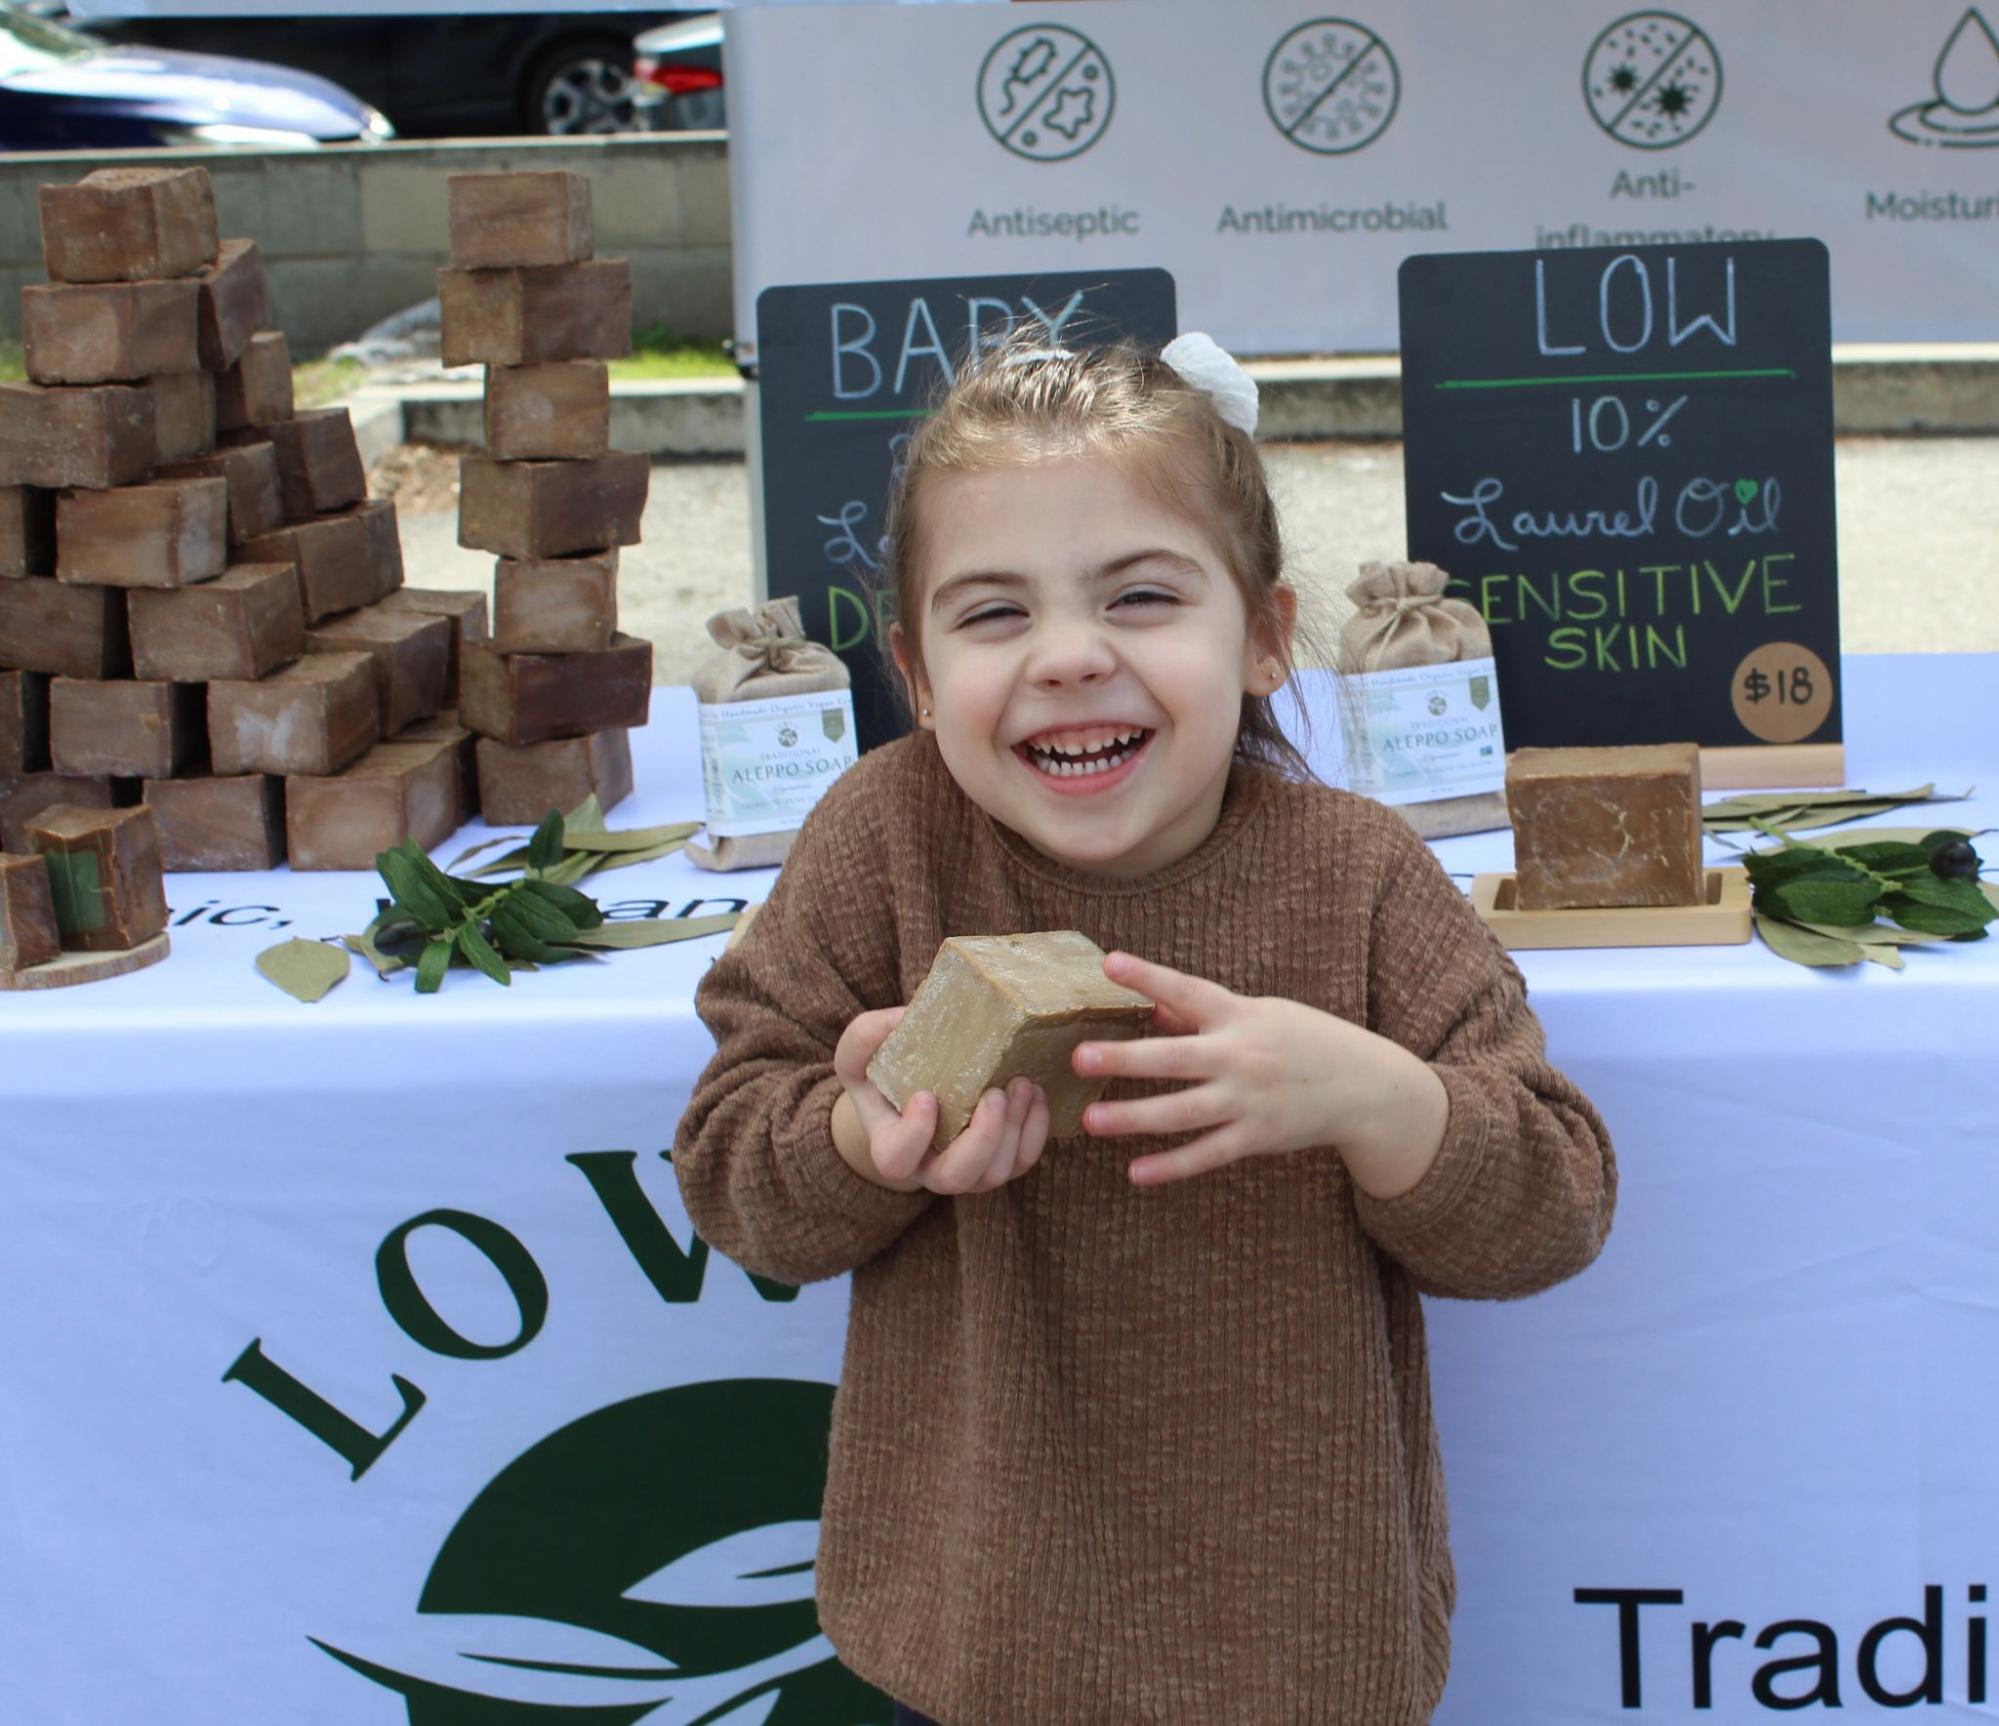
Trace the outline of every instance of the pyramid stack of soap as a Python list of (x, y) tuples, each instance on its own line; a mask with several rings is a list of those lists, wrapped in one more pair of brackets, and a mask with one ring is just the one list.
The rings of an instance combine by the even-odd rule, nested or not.
[[(314, 826), (289, 838), (295, 866), (368, 868), (376, 851), (413, 832), (437, 844), (460, 819), (458, 755), (469, 750), (469, 733), (425, 736), (422, 757), (450, 757), (428, 775), (454, 788), (445, 805), (412, 796), (417, 764), (406, 764), (386, 815), (381, 771), (355, 771), (384, 731), (436, 713), (457, 625), (446, 619), (381, 620), (378, 603), (402, 583), (394, 505), (370, 502), (347, 412), (296, 413), (286, 339), (268, 323), (265, 281), (254, 241), (219, 239), (209, 178), (202, 169), (118, 169), (42, 190), (43, 243), (53, 285), (23, 290), (23, 339), (30, 384), (5, 388), (0, 411), (0, 512), (0, 623), (0, 713), (0, 823), (1, 846), (40, 808), (60, 799), (104, 806), (141, 797), (154, 810), (167, 869), (247, 869), (272, 867), (287, 853), (288, 782), (312, 787)], [(326, 797), (317, 786), (353, 773), (357, 784)]]
[(460, 716), (476, 734), (480, 799), (489, 822), (527, 824), (594, 794), (607, 809), (630, 792), (629, 727), (646, 723), (651, 686), (651, 644), (617, 631), (618, 547), (637, 542), (650, 474), (644, 454), (611, 450), (608, 360), (630, 350), (630, 274), (624, 260), (596, 259), (588, 179), (556, 171), (452, 175), (448, 181), (451, 265), (439, 272), (444, 362), (486, 366), (485, 453), (462, 459), (459, 543), (497, 554), (494, 641), (466, 645), (461, 665)]

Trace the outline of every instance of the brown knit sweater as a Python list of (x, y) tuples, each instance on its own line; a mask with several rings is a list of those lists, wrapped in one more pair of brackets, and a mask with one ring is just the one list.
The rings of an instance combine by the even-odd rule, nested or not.
[[(708, 972), (696, 1004), (719, 1044), (680, 1126), (673, 1157), (691, 1220), (713, 1246), (751, 1270), (796, 1282), (854, 1273), (817, 1564), (820, 1621), (852, 1670), (948, 1726), (1403, 1726), (1428, 1720), (1444, 1686), (1454, 1585), (1418, 1295), (1523, 1296), (1582, 1270), (1607, 1234), (1616, 1178), (1606, 1131), (1588, 1101), (1549, 1065), (1518, 974), (1408, 827), (1372, 802), (1238, 766), (1217, 828), (1192, 855), (1142, 880), (1088, 876), (1045, 859), (960, 794), (927, 733), (871, 752), (832, 788), (807, 822), (752, 932)], [(1333, 1149), (1253, 1158), (1179, 1184), (1136, 1190), (1125, 1164), (1167, 1140), (1053, 1141), (1034, 1172), (989, 1194), (952, 1198), (886, 1191), (852, 1172), (830, 1136), (835, 1041), (856, 1013), (908, 1001), (944, 937), (1065, 928), (1252, 995), (1286, 995), (1370, 1028), (1432, 1061), (1451, 1103), (1442, 1151), (1415, 1189), (1385, 1203), (1358, 1193)]]

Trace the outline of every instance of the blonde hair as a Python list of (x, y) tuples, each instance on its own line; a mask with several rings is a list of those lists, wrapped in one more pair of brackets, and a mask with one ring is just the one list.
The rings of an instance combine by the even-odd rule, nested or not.
[[(887, 513), (888, 542), (880, 579), (892, 604), (912, 672), (922, 669), (920, 585), (927, 481), (936, 474), (976, 472), (1075, 455), (1106, 455), (1213, 540), (1245, 602), (1251, 634), (1290, 674), (1296, 666), (1283, 601), (1283, 553), (1278, 518), (1252, 438), (1219, 418), (1210, 399), (1157, 357), (1128, 342), (1073, 352), (1053, 350), (1018, 332), (963, 372), (904, 446)], [(1313, 777), (1304, 757), (1279, 725), (1269, 698), (1244, 693), (1235, 754), (1296, 777)], [(889, 679), (906, 705), (909, 692), (892, 666)]]

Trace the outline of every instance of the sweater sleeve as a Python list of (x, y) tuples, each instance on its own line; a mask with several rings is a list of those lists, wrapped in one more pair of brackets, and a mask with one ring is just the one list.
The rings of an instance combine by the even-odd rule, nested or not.
[[(832, 791), (802, 829), (776, 884), (741, 942), (716, 962), (696, 990), (695, 1006), (718, 1045), (678, 1125), (672, 1158), (689, 1218), (711, 1246), (751, 1271), (795, 1284), (845, 1274), (883, 1251), (932, 1204), (933, 1194), (892, 1192), (852, 1171), (833, 1141), (830, 1113), (841, 1086), (831, 1064), (837, 1040), (857, 1013), (901, 1003), (887, 920), (852, 914), (884, 899), (880, 851), (867, 842), (857, 800)], [(833, 905), (849, 910), (837, 922), (826, 914)]]
[(1420, 839), (1392, 840), (1388, 868), (1372, 919), (1370, 1028), (1426, 1059), (1445, 1086), (1450, 1110), (1442, 1144), (1431, 1167), (1412, 1189), (1387, 1201), (1356, 1192), (1360, 1223), (1381, 1249), (1405, 1268), (1424, 1293), (1465, 1298), (1510, 1298), (1537, 1292), (1582, 1271), (1597, 1255), (1609, 1231), (1617, 1173), (1607, 1129), (1589, 1100), (1545, 1059), (1544, 1031), (1528, 1006), (1522, 976)]

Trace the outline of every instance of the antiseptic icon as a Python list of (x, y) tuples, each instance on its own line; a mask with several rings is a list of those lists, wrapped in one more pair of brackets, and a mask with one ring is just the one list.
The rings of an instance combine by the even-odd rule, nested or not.
[(1001, 38), (988, 53), (980, 69), (977, 92), (980, 114), (996, 141), (1012, 153), (1034, 162), (1056, 162), (1077, 156), (1097, 142), (1109, 126), (1116, 96), (1109, 61), (1090, 39), (1063, 25), (1021, 27)]
[(1685, 18), (1667, 12), (1643, 12), (1624, 16), (1606, 28), (1591, 45), (1583, 69), (1583, 88), (1589, 111), (1604, 131), (1630, 147), (1653, 150), (1671, 148), (1697, 135), (1711, 120), (1723, 95), (1721, 60), (1705, 30)]
[(1272, 122), (1289, 142), (1317, 154), (1347, 154), (1364, 148), (1375, 141), (1392, 123), (1400, 98), (1399, 68), (1383, 40), (1369, 26), (1342, 19), (1323, 17), (1295, 27), (1279, 41), (1266, 62), (1263, 80), (1264, 103)]
[(1976, 6), (1967, 10), (1951, 32), (1938, 55), (1933, 74), (1934, 97), (1903, 108), (1889, 120), (1889, 130), (1906, 141), (1945, 148), (1999, 148), (1999, 39)]

